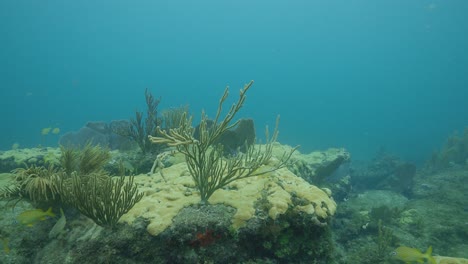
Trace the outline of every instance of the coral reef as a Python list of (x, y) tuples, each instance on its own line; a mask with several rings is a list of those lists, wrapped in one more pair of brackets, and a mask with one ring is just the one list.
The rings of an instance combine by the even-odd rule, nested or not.
[[(319, 224), (326, 221), (336, 211), (336, 204), (325, 191), (309, 184), (284, 168), (274, 172), (270, 172), (265, 175), (243, 179), (231, 183), (227, 188), (218, 190), (209, 198), (209, 203), (213, 205), (220, 204), (228, 205), (236, 209), (236, 212), (231, 220), (233, 228), (237, 229), (245, 226), (248, 221), (256, 216), (256, 203), (263, 195), (267, 194), (262, 207), (267, 208), (265, 217), (274, 220), (291, 210), (296, 213), (307, 215)], [(199, 194), (192, 180), (186, 163), (180, 163), (163, 169), (164, 179), (159, 173), (151, 176), (143, 175), (135, 177), (135, 182), (146, 195), (128, 213), (122, 217), (122, 221), (132, 223), (142, 216), (149, 223), (147, 229), (150, 234), (158, 235), (171, 225), (174, 217), (185, 207), (198, 204), (200, 200)]]
[[(443, 170), (439, 170), (433, 173), (429, 173), (425, 172), (417, 175), (415, 180), (416, 184), (413, 190), (415, 198), (411, 203), (411, 207), (417, 210), (419, 218), (423, 219), (424, 223), (423, 228), (423, 237), (418, 240), (426, 238), (431, 241), (434, 249), (438, 249), (443, 255), (452, 256), (456, 256), (468, 258), (468, 231), (468, 225), (466, 219), (468, 219), (468, 207), (466, 203), (467, 199), (468, 187), (466, 183), (468, 172), (466, 168), (450, 168)], [(415, 224), (419, 220), (416, 217)], [(414, 224), (408, 227), (413, 228)]]
[(14, 149), (6, 151), (0, 151), (0, 173), (8, 173), (16, 169), (21, 168), (26, 168), (32, 166), (46, 166), (49, 164), (58, 165), (59, 163), (60, 149), (48, 147), (46, 148), (36, 148)]
[[(160, 171), (152, 175), (143, 174), (133, 177), (134, 184), (144, 196), (134, 207), (109, 229), (97, 225), (109, 226), (109, 223), (101, 223), (95, 219), (91, 220), (82, 216), (74, 207), (64, 207), (67, 220), (65, 232), (57, 234), (54, 239), (47, 239), (48, 234), (56, 220), (43, 221), (30, 228), (26, 229), (17, 226), (13, 228), (8, 224), (2, 225), (0, 234), (10, 238), (11, 254), (0, 260), (13, 259), (24, 262), (30, 260), (53, 263), (89, 263), (93, 262), (128, 263), (146, 263), (150, 262), (167, 263), (219, 263), (224, 262), (265, 263), (286, 262), (303, 263), (313, 259), (318, 263), (332, 263), (333, 244), (331, 238), (329, 222), (337, 208), (328, 190), (322, 190), (309, 184), (285, 168), (262, 175), (235, 181), (211, 195), (208, 205), (199, 205), (200, 197), (189, 173), (187, 165), (179, 153), (161, 160), (167, 165)], [(92, 175), (79, 177), (82, 182), (74, 186), (83, 186), (82, 192), (94, 192)], [(67, 191), (70, 195), (61, 202), (69, 203), (65, 200), (72, 199), (81, 200), (86, 195)], [(23, 201), (16, 205), (16, 211), (28, 210), (32, 207)], [(69, 165), (72, 169), (70, 180), (81, 169)], [(77, 159), (77, 155), (72, 152), (63, 150), (72, 159)], [(66, 158), (60, 158), (64, 164), (80, 164), (72, 161), (65, 162)], [(109, 209), (95, 209), (91, 213), (104, 212)], [(98, 187), (97, 192), (107, 193)]]
[[(437, 263), (467, 263), (468, 219), (466, 149), (468, 134), (452, 136), (442, 150), (421, 171), (413, 164), (381, 151), (371, 163), (360, 167), (350, 161), (350, 155), (344, 148), (301, 154), (293, 147), (277, 143), (277, 126), (265, 145), (255, 144), (253, 120), (231, 122), (243, 104), (251, 82), (242, 89), (238, 100), (222, 118), (220, 110), (227, 97), (227, 89), (220, 101), (216, 118), (210, 122), (204, 113), (199, 128), (193, 128), (186, 108), (181, 108), (158, 119), (156, 109), (159, 102), (145, 91), (149, 111), (146, 119), (138, 111), (133, 125), (135, 140), (151, 140), (162, 144), (156, 152), (149, 150), (120, 152), (87, 143), (80, 149), (19, 149), (0, 153), (0, 167), (15, 168), (14, 173), (0, 173), (0, 199), (0, 204), (4, 209), (0, 215), (0, 240), (3, 244), (5, 254), (0, 254), (0, 263), (314, 263), (318, 264), (375, 263), (396, 263), (388, 254), (403, 245), (415, 249), (433, 248)], [(11, 220), (34, 212), (44, 212), (48, 207), (51, 218), (39, 216), (29, 228)], [(158, 154), (151, 170), (134, 162), (144, 158), (141, 152)], [(105, 136), (109, 130), (105, 123), (88, 123), (87, 129)], [(147, 137), (160, 124), (155, 137)], [(13, 203), (5, 200), (20, 198)], [(459, 257), (444, 257), (437, 254)]]
[[(169, 151), (160, 157), (162, 167), (153, 174), (141, 174), (134, 177), (134, 185), (145, 196), (111, 228), (102, 228), (72, 207), (63, 206), (67, 220), (64, 231), (49, 239), (48, 235), (57, 219), (49, 219), (27, 228), (10, 221), (23, 211), (33, 209), (26, 199), (17, 203), (12, 211), (12, 203), (0, 202), (3, 206), (9, 205), (0, 216), (0, 237), (9, 239), (10, 254), (0, 255), (1, 263), (25, 263), (29, 262), (70, 263), (97, 262), (108, 263), (220, 263), (224, 262), (251, 263), (309, 263), (312, 259), (317, 263), (396, 263), (387, 254), (401, 245), (422, 249), (433, 246), (434, 254), (456, 256), (461, 258), (435, 257), (439, 263), (465, 263), (468, 232), (466, 224), (468, 209), (464, 203), (466, 194), (466, 169), (462, 167), (452, 167), (434, 172), (418, 171), (413, 179), (411, 199), (390, 188), (386, 190), (365, 190), (353, 189), (347, 199), (340, 199), (337, 207), (328, 189), (318, 189), (285, 168), (259, 176), (238, 180), (216, 191), (209, 199), (209, 204), (201, 205), (199, 193), (193, 182), (183, 155)], [(60, 154), (55, 160), (64, 165), (55, 165), (55, 169), (72, 168), (70, 175), (79, 170), (76, 152), (70, 151), (66, 154), (72, 158), (68, 163)], [(272, 147), (272, 161), (292, 148), (275, 143)], [(0, 174), (0, 183), (11, 187), (15, 174)], [(295, 151), (292, 158), (303, 160), (309, 156), (328, 156), (321, 153), (303, 155)], [(127, 158), (126, 154), (113, 152), (110, 159)], [(50, 152), (67, 153), (64, 149)], [(105, 166), (118, 166), (115, 161)], [(101, 166), (91, 166), (99, 170), (103, 170)], [(329, 180), (324, 179), (323, 184), (327, 185)], [(103, 173), (103, 179), (110, 177)], [(315, 166), (320, 166), (318, 159)]]
[(65, 204), (73, 207), (100, 225), (114, 227), (121, 216), (127, 212), (142, 196), (133, 183), (133, 176), (129, 177), (127, 181), (122, 177), (115, 181), (102, 169), (110, 157), (109, 150), (88, 144), (82, 149), (76, 149), (62, 148), (62, 154), (60, 158), (61, 167), (55, 168), (51, 164), (47, 168), (33, 165), (25, 169), (20, 168), (15, 171), (14, 185), (1, 188), (1, 196), (11, 198), (26, 199), (37, 205), (45, 203), (52, 206), (61, 206)]
[(425, 170), (417, 172), (413, 179), (411, 199), (401, 194), (396, 190), (374, 190), (366, 191), (353, 195), (347, 200), (338, 202), (338, 210), (333, 220), (333, 228), (336, 240), (341, 247), (337, 252), (344, 263), (395, 263), (387, 259), (367, 262), (370, 258), (369, 252), (375, 252), (378, 243), (372, 243), (368, 241), (377, 241), (380, 223), (384, 229), (393, 234), (387, 247), (394, 248), (403, 245), (421, 249), (427, 248), (431, 245), (434, 249), (435, 254), (463, 257), (468, 258), (467, 252), (468, 230), (466, 222), (468, 218), (468, 208), (465, 203), (467, 190), (466, 181), (466, 169), (459, 167), (432, 172)]

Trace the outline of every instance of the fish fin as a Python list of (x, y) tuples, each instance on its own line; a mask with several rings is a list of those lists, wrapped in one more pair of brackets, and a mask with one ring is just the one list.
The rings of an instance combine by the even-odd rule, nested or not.
[(7, 238), (3, 238), (3, 240), (2, 241), (5, 254), (7, 254), (7, 256), (10, 252), (9, 243), (9, 239)]
[(432, 256), (432, 246), (429, 246), (429, 247), (424, 255), (424, 256), (427, 260), (429, 264), (436, 264), (436, 262), (434, 258)]
[(428, 256), (432, 256), (432, 246), (429, 246), (429, 247), (426, 252), (425, 255)]
[(50, 216), (51, 217), (55, 217), (55, 215), (52, 211), (52, 207), (48, 207), (50, 208), (46, 211), (46, 215)]
[(428, 256), (427, 259), (429, 264), (437, 264), (436, 260), (431, 256)]

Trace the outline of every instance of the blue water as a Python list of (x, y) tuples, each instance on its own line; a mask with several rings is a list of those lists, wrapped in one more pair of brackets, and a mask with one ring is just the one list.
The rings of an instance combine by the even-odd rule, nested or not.
[(157, 96), (162, 96), (160, 108), (189, 104), (192, 111), (198, 115), (203, 108), (212, 116), (225, 86), (231, 86), (231, 104), (244, 83), (255, 80), (243, 110), (238, 116), (255, 118), (258, 133), (263, 134), (264, 125), (273, 126), (276, 115), (281, 114), (280, 142), (293, 145), (300, 144), (302, 153), (330, 147), (346, 147), (356, 159), (371, 157), (380, 147), (414, 161), (423, 161), (455, 130), (461, 130), (468, 125), (468, 2), (464, 0), (386, 0), (334, 0), (280, 1), (276, 0), (196, 1), (146, 1), (98, 0), (64, 1), (2, 0), (0, 4), (0, 112), (1, 118), (0, 149), (8, 149), (16, 142), (22, 147), (36, 146), (45, 140), (49, 144), (56, 144), (59, 135), (40, 136), (43, 127), (59, 127), (62, 132), (79, 129), (88, 121), (123, 119), (132, 117), (135, 109), (145, 110), (144, 91), (147, 87)]

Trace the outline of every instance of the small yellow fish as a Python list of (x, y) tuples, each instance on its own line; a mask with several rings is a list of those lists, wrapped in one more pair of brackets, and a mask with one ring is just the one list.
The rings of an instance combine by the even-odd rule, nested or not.
[(42, 128), (41, 131), (41, 135), (45, 136), (46, 135), (47, 135), (51, 132), (52, 128), (50, 127), (45, 127), (47, 128)]
[(406, 263), (413, 263), (415, 262), (420, 263), (424, 263), (424, 259), (425, 259), (431, 264), (436, 264), (436, 263), (435, 259), (431, 256), (432, 254), (432, 246), (430, 246), (426, 252), (427, 253), (423, 253), (419, 250), (415, 248), (406, 247), (404, 246), (400, 246), (391, 253), (394, 259), (400, 260)]
[(17, 220), (22, 224), (27, 226), (32, 227), (36, 222), (41, 221), (46, 219), (46, 216), (53, 217), (55, 217), (55, 215), (52, 211), (52, 210), (51, 206), (47, 211), (43, 211), (42, 209), (36, 209), (25, 211), (19, 215), (17, 216)]
[(52, 134), (59, 134), (60, 132), (60, 128), (57, 127), (52, 129)]

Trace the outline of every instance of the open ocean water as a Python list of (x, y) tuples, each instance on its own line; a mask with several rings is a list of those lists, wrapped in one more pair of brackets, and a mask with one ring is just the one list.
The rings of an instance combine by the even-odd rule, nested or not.
[[(254, 118), (258, 136), (263, 135), (265, 125), (272, 127), (276, 116), (281, 115), (280, 142), (292, 145), (300, 144), (302, 153), (330, 147), (344, 147), (351, 152), (353, 159), (368, 159), (382, 148), (414, 162), (423, 162), (455, 130), (462, 130), (468, 123), (468, 51), (468, 2), (464, 0), (414, 0), (368, 1), (364, 0), (252, 1), (180, 1), (122, 1), (0, 0), (0, 114), (1, 118), (0, 149), (10, 149), (15, 142), (21, 147), (33, 147), (39, 145), (56, 145), (60, 134), (81, 128), (87, 121), (108, 121), (133, 117), (135, 109), (145, 110), (144, 91), (147, 87), (154, 95), (162, 98), (160, 109), (188, 104), (197, 117), (204, 108), (211, 117), (215, 114), (218, 100), (227, 84), (231, 89), (230, 102), (234, 101), (239, 89), (250, 80), (256, 80), (240, 116)], [(61, 133), (43, 138), (40, 130), (49, 127), (59, 127)]]

